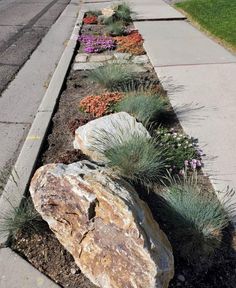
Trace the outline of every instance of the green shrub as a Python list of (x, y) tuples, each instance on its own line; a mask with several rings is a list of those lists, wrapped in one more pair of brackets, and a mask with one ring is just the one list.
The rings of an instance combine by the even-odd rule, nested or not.
[(97, 130), (94, 141), (94, 149), (103, 154), (107, 160), (107, 165), (114, 170), (117, 175), (135, 182), (141, 182), (145, 184), (150, 184), (158, 181), (165, 175), (166, 169), (166, 160), (165, 148), (157, 148), (154, 138), (147, 138), (147, 136), (142, 136), (132, 131), (131, 127), (125, 129), (121, 127), (117, 132), (113, 134), (103, 130)]
[(115, 12), (112, 16), (105, 18), (103, 23), (106, 25), (108, 25), (115, 22), (124, 22), (126, 25), (132, 22), (132, 20), (131, 16), (133, 13), (133, 12), (130, 7), (129, 4), (125, 3), (123, 3), (118, 5), (114, 8), (114, 12)]
[(114, 36), (122, 36), (124, 34), (125, 30), (125, 28), (122, 22), (113, 22), (115, 23), (111, 23), (108, 25), (107, 26), (106, 30), (109, 35)]
[(179, 173), (180, 170), (185, 169), (189, 169), (193, 170), (201, 168), (203, 165), (202, 160), (203, 152), (198, 146), (198, 139), (189, 136), (183, 133), (179, 133), (175, 132), (176, 131), (172, 129), (170, 130), (166, 128), (160, 127), (154, 131), (154, 135), (157, 139), (159, 145), (166, 147), (168, 155), (170, 160), (171, 159), (169, 164), (170, 168), (173, 173)]
[(116, 7), (115, 12), (115, 16), (117, 20), (120, 20), (126, 22), (124, 23), (128, 23), (132, 22), (131, 14), (133, 13), (133, 12), (130, 7), (129, 4), (125, 3), (121, 3), (123, 4), (120, 4)]
[(87, 12), (86, 13), (86, 17), (97, 16), (101, 15), (102, 14), (101, 11), (95, 10), (91, 10)]
[(186, 180), (181, 182), (172, 180), (171, 186), (167, 187), (165, 191), (161, 195), (160, 200), (157, 205), (160, 219), (164, 222), (170, 238), (174, 246), (174, 250), (178, 252), (180, 256), (191, 263), (195, 264), (195, 262), (205, 262), (214, 252), (216, 248), (219, 248), (222, 238), (222, 230), (228, 225), (229, 221), (228, 214), (225, 210), (214, 193), (203, 191), (191, 177)]
[(133, 68), (130, 64), (129, 66), (118, 62), (111, 62), (113, 63), (108, 63), (104, 65), (94, 69), (89, 72), (88, 77), (91, 80), (99, 84), (110, 91), (117, 91), (118, 87), (123, 83), (127, 83), (131, 81), (137, 77), (137, 73), (135, 73)]
[(140, 121), (144, 124), (160, 120), (160, 116), (167, 110), (169, 106), (167, 101), (162, 97), (158, 95), (154, 95), (150, 96), (144, 95), (140, 94), (142, 95), (135, 95), (126, 97), (117, 103), (116, 108), (117, 112), (124, 111), (130, 114), (135, 117), (138, 121)]
[(12, 207), (11, 211), (10, 211), (6, 213), (2, 213), (2, 215), (0, 211), (0, 234), (5, 235), (9, 233), (9, 234), (13, 236), (21, 229), (27, 228), (28, 229), (36, 229), (41, 225), (43, 220), (35, 209), (31, 200), (31, 199), (27, 198), (22, 200), (22, 204), (18, 207)]

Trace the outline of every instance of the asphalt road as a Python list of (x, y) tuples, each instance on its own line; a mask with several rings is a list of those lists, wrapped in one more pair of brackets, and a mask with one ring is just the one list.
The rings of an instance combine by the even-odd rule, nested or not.
[(0, 95), (7, 86), (14, 78), (15, 75), (30, 56), (37, 46), (43, 37), (48, 31), (51, 26), (60, 15), (70, 1), (68, 0), (0, 0)]

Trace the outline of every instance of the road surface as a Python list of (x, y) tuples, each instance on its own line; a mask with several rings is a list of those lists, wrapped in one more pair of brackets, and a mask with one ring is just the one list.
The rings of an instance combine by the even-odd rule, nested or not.
[(0, 94), (6, 87), (37, 46), (42, 38), (47, 32), (51, 26), (65, 8), (69, 1), (70, 0), (17, 0), (0, 0)]

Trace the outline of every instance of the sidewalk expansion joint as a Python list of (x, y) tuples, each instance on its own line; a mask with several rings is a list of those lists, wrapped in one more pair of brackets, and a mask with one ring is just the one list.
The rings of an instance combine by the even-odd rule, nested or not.
[(168, 18), (157, 18), (141, 19), (133, 19), (133, 22), (156, 22), (171, 21), (185, 21), (187, 18), (183, 16), (184, 17), (176, 17), (172, 18), (174, 17)]
[(203, 63), (196, 63), (180, 64), (164, 65), (155, 65), (154, 68), (170, 67), (175, 67), (190, 66), (195, 66), (210, 65), (221, 65), (236, 64), (236, 60), (235, 62), (211, 62), (207, 63), (209, 62)]

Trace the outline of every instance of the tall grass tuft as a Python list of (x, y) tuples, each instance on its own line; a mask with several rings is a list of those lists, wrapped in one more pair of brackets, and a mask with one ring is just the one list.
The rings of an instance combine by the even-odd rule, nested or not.
[(169, 109), (169, 105), (167, 101), (162, 96), (156, 95), (149, 96), (141, 94), (139, 95), (134, 95), (128, 96), (119, 101), (116, 106), (116, 110), (119, 112), (123, 111), (128, 113), (135, 117), (138, 121), (140, 121), (144, 124), (157, 121), (160, 120), (161, 115)]
[(107, 25), (106, 30), (109, 35), (114, 36), (122, 36), (124, 34), (125, 30), (125, 28), (122, 22), (114, 22)]
[(32, 230), (36, 229), (40, 226), (41, 226), (43, 220), (35, 209), (33, 205), (32, 200), (29, 198), (25, 198), (27, 199), (24, 199), (19, 207), (12, 207), (11, 211), (10, 211), (6, 213), (2, 213), (2, 215), (0, 211), (0, 234), (5, 235), (9, 233), (11, 236), (15, 236), (17, 232), (21, 229), (28, 228), (26, 229)]
[(94, 140), (94, 149), (103, 154), (106, 158), (108, 167), (112, 168), (117, 175), (135, 182), (140, 182), (148, 185), (159, 181), (166, 172), (166, 164), (167, 160), (165, 156), (165, 149), (160, 147), (157, 148), (155, 140), (153, 138), (149, 138), (145, 135), (140, 135), (132, 131), (131, 126), (130, 129), (121, 128), (114, 134), (104, 130), (97, 130)]
[(216, 195), (212, 192), (202, 191), (193, 177), (190, 177), (184, 181), (176, 180), (171, 179), (171, 186), (167, 187), (165, 191), (161, 195), (158, 205), (159, 217), (165, 224), (168, 231), (171, 231), (170, 238), (173, 242), (174, 248), (183, 258), (191, 263), (201, 262), (201, 261), (205, 262), (207, 258), (213, 255), (215, 250), (220, 247), (223, 229), (229, 225), (229, 214), (227, 214), (235, 208), (229, 205), (227, 211), (224, 208), (228, 206), (226, 200), (224, 207), (219, 201)]
[(127, 25), (128, 24), (132, 22), (132, 20), (131, 15), (134, 13), (130, 7), (128, 3), (122, 3), (118, 5), (114, 8), (114, 14), (111, 16), (107, 18), (105, 18), (103, 23), (107, 25), (109, 25), (112, 23), (118, 22), (122, 22)]
[(117, 91), (117, 89), (121, 84), (130, 82), (134, 80), (137, 76), (137, 74), (134, 70), (132, 66), (130, 66), (117, 62), (111, 62), (99, 67), (94, 69), (89, 72), (88, 77), (91, 80), (99, 84), (105, 88), (110, 91)]

